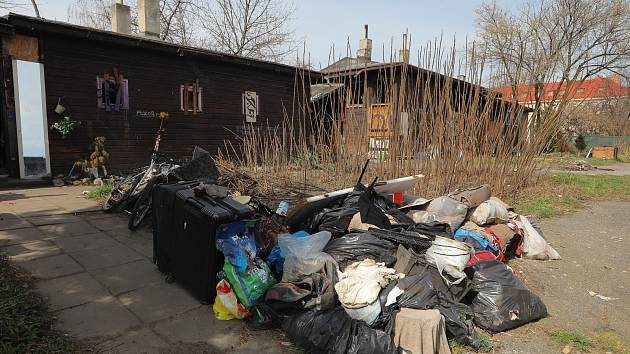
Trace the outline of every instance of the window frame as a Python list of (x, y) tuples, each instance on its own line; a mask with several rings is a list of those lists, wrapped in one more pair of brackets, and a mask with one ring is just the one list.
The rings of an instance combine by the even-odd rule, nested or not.
[[(203, 112), (203, 98), (202, 100), (203, 87), (198, 85), (197, 90), (197, 108), (195, 112), (192, 102), (189, 102), (187, 112), (184, 107), (184, 90), (185, 86), (188, 86), (188, 93), (194, 92), (194, 87), (195, 83), (189, 84), (185, 83), (180, 85), (180, 110), (186, 114), (188, 113)], [(186, 95), (186, 101), (189, 97), (189, 94)], [(195, 98), (192, 95), (191, 98)]]

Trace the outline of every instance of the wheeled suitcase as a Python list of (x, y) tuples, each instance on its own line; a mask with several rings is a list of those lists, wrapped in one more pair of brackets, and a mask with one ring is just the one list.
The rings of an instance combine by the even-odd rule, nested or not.
[(215, 240), (217, 227), (223, 224), (253, 217), (252, 209), (230, 198), (214, 198), (206, 196), (196, 196), (192, 188), (184, 188), (177, 191), (173, 205), (172, 220), (172, 227), (173, 237), (169, 268), (174, 280), (180, 284), (201, 302), (210, 303), (214, 301), (218, 279), (217, 272), (223, 268), (224, 259), (223, 255), (216, 247)]
[(153, 240), (153, 261), (161, 272), (167, 274), (171, 272), (171, 260), (175, 233), (174, 231), (173, 208), (177, 191), (184, 189), (192, 188), (200, 184), (197, 180), (190, 182), (181, 182), (173, 184), (161, 184), (154, 187), (152, 198)]

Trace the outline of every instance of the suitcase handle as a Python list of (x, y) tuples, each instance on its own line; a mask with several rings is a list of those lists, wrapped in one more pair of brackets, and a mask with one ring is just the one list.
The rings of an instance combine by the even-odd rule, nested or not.
[[(233, 215), (233, 219), (236, 220), (240, 217), (238, 217), (239, 212), (237, 209), (225, 202), (221, 199), (206, 198), (206, 199), (210, 205), (215, 206), (220, 205), (223, 207), (231, 211)], [(204, 209), (205, 205), (197, 200), (193, 197), (189, 197), (188, 199), (187, 197), (186, 203), (188, 203), (193, 204), (196, 208), (200, 209)]]

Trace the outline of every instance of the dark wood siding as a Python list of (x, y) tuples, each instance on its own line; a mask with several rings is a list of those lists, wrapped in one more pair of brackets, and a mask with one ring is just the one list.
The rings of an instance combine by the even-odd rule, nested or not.
[[(105, 136), (107, 140), (106, 148), (110, 155), (109, 169), (115, 171), (125, 170), (148, 163), (160, 119), (137, 117), (136, 111), (167, 111), (170, 115), (159, 151), (180, 158), (189, 156), (196, 144), (214, 153), (224, 146), (224, 139), (234, 139), (232, 132), (241, 132), (245, 120), (241, 98), (244, 91), (255, 91), (259, 97), (260, 113), (255, 126), (277, 126), (283, 119), (284, 106), (289, 113), (295, 98), (295, 85), (295, 74), (282, 70), (274, 70), (186, 55), (182, 56), (126, 46), (50, 34), (40, 38), (45, 74), (49, 126), (62, 118), (54, 112), (59, 97), (63, 97), (63, 103), (72, 117), (82, 122), (81, 126), (64, 140), (55, 132), (49, 133), (52, 174), (67, 173), (75, 160), (88, 157), (91, 140), (97, 136)], [(109, 112), (97, 108), (96, 76), (112, 72), (114, 67), (120, 70), (129, 83), (129, 111)], [(203, 89), (203, 112), (184, 114), (180, 109), (180, 85), (195, 79)]]

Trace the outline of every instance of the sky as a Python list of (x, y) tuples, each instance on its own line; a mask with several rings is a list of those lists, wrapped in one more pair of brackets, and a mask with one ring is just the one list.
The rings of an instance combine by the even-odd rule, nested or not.
[[(421, 46), (442, 35), (445, 41), (451, 43), (454, 37), (457, 43), (463, 45), (466, 39), (473, 39), (475, 35), (475, 10), (483, 0), (309, 0), (294, 0), (295, 13), (292, 24), (298, 39), (306, 42), (306, 51), (310, 56), (313, 67), (317, 69), (327, 66), (333, 44), (335, 49), (335, 60), (346, 55), (348, 42), (351, 48), (351, 54), (355, 56), (358, 43), (363, 34), (363, 24), (369, 24), (369, 36), (373, 41), (373, 60), (382, 61), (383, 55), (383, 46), (385, 46), (385, 57), (389, 58), (390, 48), (399, 49), (402, 41), (402, 34), (408, 29), (411, 39), (412, 62), (415, 51)], [(75, 0), (37, 0), (42, 17), (55, 20), (67, 21), (67, 8)], [(522, 2), (519, 0), (498, 0), (499, 5), (515, 7)], [(34, 14), (32, 8), (26, 7), (17, 11), (30, 16)]]

